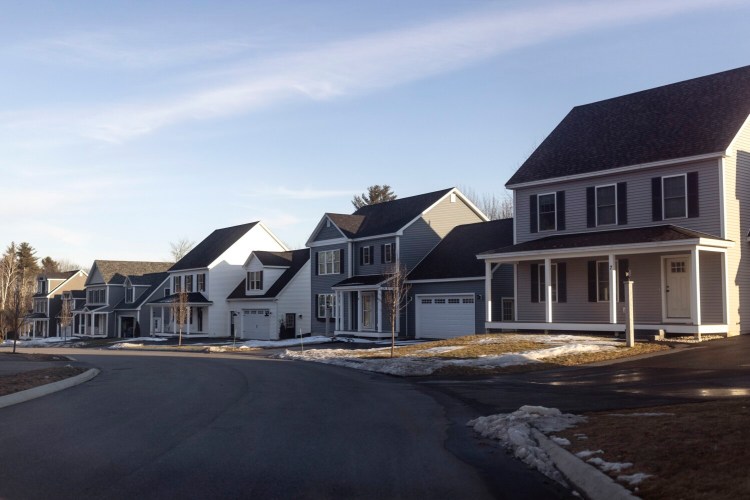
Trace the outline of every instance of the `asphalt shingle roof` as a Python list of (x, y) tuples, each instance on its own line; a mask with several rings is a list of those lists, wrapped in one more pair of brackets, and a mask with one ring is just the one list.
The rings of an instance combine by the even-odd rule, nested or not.
[[(191, 292), (187, 294), (187, 305), (208, 305), (214, 303), (208, 300), (202, 293), (198, 292)], [(177, 302), (179, 299), (179, 294), (172, 294), (168, 296), (160, 298), (156, 300), (149, 302), (149, 304), (171, 304)]]
[(200, 268), (206, 268), (250, 230), (258, 223), (258, 221), (249, 223), (215, 230), (195, 247), (186, 255), (171, 267), (171, 271)]
[(163, 272), (159, 273), (151, 273), (140, 276), (128, 276), (128, 277), (133, 285), (148, 286), (148, 289), (141, 293), (135, 301), (131, 303), (126, 303), (124, 298), (113, 308), (116, 310), (133, 310), (138, 309), (153, 292), (157, 288), (161, 285), (168, 276), (168, 272)]
[(167, 262), (121, 261), (96, 260), (95, 264), (105, 284), (122, 284), (127, 276), (137, 276), (145, 274), (164, 272), (168, 270), (174, 263)]
[(485, 273), (485, 263), (476, 257), (479, 253), (513, 244), (513, 219), (504, 219), (456, 226), (409, 274), (408, 279), (413, 280), (443, 279), (473, 277), (483, 278)]
[(735, 69), (575, 107), (569, 113), (513, 175), (506, 185), (511, 186), (517, 184), (608, 170), (621, 167), (720, 152), (726, 150), (750, 114), (750, 65)]
[(347, 278), (335, 284), (332, 288), (343, 287), (366, 286), (372, 286), (380, 284), (389, 279), (387, 275), (383, 274), (376, 275), (358, 275)]
[[(246, 279), (243, 279), (241, 283), (236, 287), (228, 297), (228, 299), (246, 299), (269, 298), (276, 297), (293, 278), (297, 275), (300, 270), (310, 259), (310, 249), (301, 249), (287, 252), (266, 252), (254, 251), (255, 255), (259, 257), (264, 265), (284, 265), (289, 266), (266, 292), (263, 295), (245, 296)], [(280, 264), (280, 262), (286, 262), (286, 264)], [(262, 258), (259, 254), (263, 254)]]

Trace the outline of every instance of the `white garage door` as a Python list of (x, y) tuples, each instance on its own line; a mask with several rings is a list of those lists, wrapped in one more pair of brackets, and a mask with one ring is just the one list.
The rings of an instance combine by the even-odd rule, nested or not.
[(475, 333), (475, 299), (473, 294), (458, 294), (454, 295), (419, 295), (416, 299), (416, 338), (437, 338), (442, 339), (467, 335)]
[(268, 309), (252, 309), (243, 311), (242, 326), (242, 338), (246, 339), (263, 340), (269, 340), (270, 332), (270, 316)]

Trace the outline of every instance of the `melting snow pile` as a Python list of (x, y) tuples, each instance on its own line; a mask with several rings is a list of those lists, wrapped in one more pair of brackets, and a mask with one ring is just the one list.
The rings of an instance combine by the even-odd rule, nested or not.
[(496, 439), (507, 448), (511, 450), (517, 458), (551, 478), (565, 485), (561, 474), (556, 470), (550, 457), (540, 448), (538, 442), (532, 437), (532, 427), (544, 433), (556, 432), (566, 429), (586, 420), (586, 417), (570, 414), (563, 414), (559, 409), (537, 406), (523, 406), (518, 410), (509, 414), (500, 414), (477, 418), (466, 423), (484, 437)]
[[(61, 343), (72, 340), (78, 340), (78, 337), (70, 336), (65, 338), (61, 337), (51, 337), (34, 339), (24, 340), (18, 340), (16, 346), (19, 347), (45, 347), (54, 344)], [(6, 339), (4, 342), (0, 343), (3, 346), (12, 346), (14, 341), (11, 339)]]
[(624, 469), (632, 467), (633, 464), (629, 462), (620, 463), (618, 462), (608, 462), (598, 457), (593, 457), (595, 458), (590, 458), (586, 461), (596, 466), (600, 469), (605, 472), (620, 472)]

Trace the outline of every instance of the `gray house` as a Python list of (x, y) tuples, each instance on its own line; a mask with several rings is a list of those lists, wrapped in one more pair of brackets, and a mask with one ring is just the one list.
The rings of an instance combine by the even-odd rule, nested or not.
[[(455, 226), (445, 237), (409, 274), (408, 279), (410, 286), (406, 315), (407, 321), (406, 335), (418, 338), (446, 338), (485, 332), (485, 264), (476, 257), (480, 252), (513, 245), (513, 218)], [(494, 316), (513, 320), (514, 305), (513, 266), (505, 264), (495, 264), (500, 267), (494, 270), (491, 301)]]
[(37, 289), (33, 297), (33, 310), (24, 320), (21, 336), (32, 338), (42, 338), (59, 336), (60, 332), (59, 318), (63, 304), (63, 293), (83, 289), (87, 276), (86, 272), (82, 270), (73, 270), (75, 271), (46, 273), (37, 276)]
[(750, 257), (747, 238), (750, 221), (750, 66), (575, 107), (521, 166), (506, 185), (515, 192), (515, 245), (479, 255), (486, 262), (486, 278), (489, 285), (495, 263), (512, 264), (516, 274), (515, 312), (513, 321), (497, 315), (493, 307), (487, 308), (487, 328), (611, 331), (624, 331), (623, 281), (628, 273), (634, 282), (634, 307), (636, 328), (643, 331), (663, 330), (674, 334), (735, 334), (750, 332)]
[[(390, 336), (390, 327), (387, 323), (388, 314), (383, 305), (383, 292), (389, 278), (389, 270), (399, 263), (409, 272), (457, 225), (486, 221), (486, 216), (456, 189), (452, 188), (363, 207), (351, 214), (325, 214), (306, 243), (311, 249), (312, 276), (311, 287), (312, 333), (319, 334), (327, 332), (377, 338)], [(397, 328), (400, 333), (405, 329), (405, 318), (400, 315)]]
[(128, 275), (122, 285), (124, 290), (121, 301), (114, 308), (116, 331), (116, 337), (130, 338), (154, 335), (158, 328), (159, 324), (152, 320), (150, 307), (146, 307), (147, 302), (156, 298), (162, 298), (169, 289), (168, 272), (159, 272), (140, 275)]

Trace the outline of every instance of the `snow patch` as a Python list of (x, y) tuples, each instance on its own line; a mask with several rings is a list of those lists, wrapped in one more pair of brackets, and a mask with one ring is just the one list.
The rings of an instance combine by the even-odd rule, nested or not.
[(328, 343), (335, 341), (331, 337), (323, 336), (312, 336), (310, 337), (289, 339), (283, 340), (270, 340), (266, 341), (262, 340), (250, 340), (238, 345), (241, 348), (275, 348), (305, 345), (310, 345)]
[(550, 439), (557, 444), (561, 446), (569, 446), (571, 443), (568, 439), (560, 437), (554, 436), (550, 436)]
[(574, 455), (577, 457), (583, 459), (590, 457), (597, 454), (604, 454), (603, 450), (599, 449), (601, 450), (594, 450), (596, 451), (588, 450), (584, 450), (579, 452)]
[(115, 344), (124, 343), (133, 343), (137, 341), (144, 342), (164, 342), (168, 339), (157, 337), (139, 337), (135, 338), (129, 338), (121, 340), (116, 341)]
[[(18, 340), (16, 344), (17, 347), (44, 347), (53, 344), (62, 343), (68, 341), (79, 340), (79, 337), (73, 336), (66, 337), (51, 337), (34, 339), (24, 340)], [(7, 339), (0, 344), (0, 346), (12, 346), (14, 341), (11, 339)]]
[(644, 480), (654, 476), (649, 474), (641, 473), (636, 473), (631, 475), (618, 475), (616, 480), (628, 483), (631, 486), (635, 486), (643, 482)]
[(450, 352), (458, 350), (465, 348), (465, 346), (459, 345), (455, 346), (441, 346), (425, 349), (419, 352), (421, 354), (436, 354)]
[(608, 462), (598, 457), (593, 457), (595, 458), (590, 458), (586, 461), (596, 466), (600, 469), (605, 472), (620, 472), (624, 469), (631, 467), (633, 464), (629, 462), (620, 463), (618, 462)]

